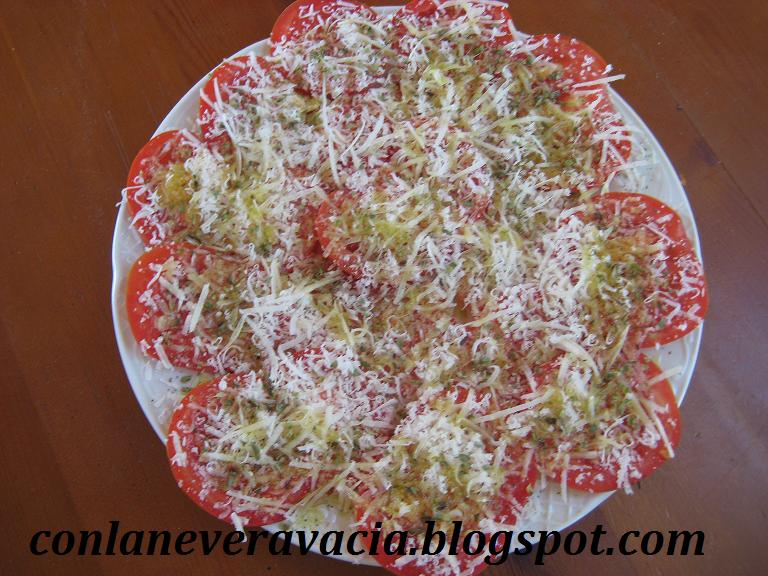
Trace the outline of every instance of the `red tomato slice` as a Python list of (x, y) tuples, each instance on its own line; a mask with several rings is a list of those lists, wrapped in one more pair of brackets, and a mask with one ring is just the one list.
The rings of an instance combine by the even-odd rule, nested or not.
[(271, 34), (272, 50), (274, 51), (275, 46), (297, 40), (303, 37), (312, 30), (320, 26), (324, 26), (348, 14), (356, 14), (374, 20), (379, 16), (370, 8), (352, 0), (297, 0), (283, 10), (274, 25)]
[[(170, 364), (176, 367), (211, 373), (218, 373), (216, 357), (204, 348), (197, 348), (193, 341), (196, 335), (192, 333), (184, 333), (183, 326), (185, 318), (180, 315), (173, 325), (159, 326), (159, 320), (163, 315), (159, 307), (164, 307), (170, 310), (175, 310), (177, 299), (159, 283), (158, 269), (172, 258), (182, 266), (201, 272), (207, 267), (206, 259), (216, 257), (209, 250), (191, 245), (161, 244), (144, 253), (135, 263), (128, 275), (126, 302), (129, 322), (134, 336), (142, 346), (143, 351), (152, 358), (160, 359), (157, 343), (159, 342)], [(239, 364), (235, 359), (225, 360), (225, 368), (234, 368)], [(211, 335), (210, 342), (215, 339)]]
[(709, 300), (706, 280), (702, 266), (687, 235), (679, 215), (671, 208), (653, 197), (636, 193), (610, 192), (598, 197), (596, 201), (596, 209), (605, 219), (620, 213), (619, 234), (625, 235), (641, 228), (655, 231), (654, 241), (662, 242), (665, 246), (667, 270), (666, 283), (664, 290), (668, 298), (661, 300), (650, 316), (651, 321), (644, 325), (636, 325), (637, 329), (644, 331), (645, 335), (640, 347), (649, 347), (666, 344), (680, 338), (695, 329), (703, 320), (707, 312)]
[[(596, 493), (617, 490), (619, 486), (619, 472), (615, 465), (607, 465), (593, 459), (577, 459), (570, 459), (566, 480), (568, 486), (573, 489)], [(681, 433), (681, 425), (679, 409), (674, 393), (667, 379), (656, 382), (644, 391), (637, 390), (655, 407), (655, 415), (673, 449), (678, 445)], [(672, 457), (663, 441), (659, 441), (654, 447), (640, 445), (633, 450), (631, 456), (631, 467), (633, 471), (629, 480), (634, 483), (648, 476), (662, 465), (667, 460)], [(647, 381), (657, 377), (663, 372), (657, 365), (641, 354), (639, 359), (643, 375)], [(558, 477), (563, 472), (557, 472)]]
[[(225, 392), (219, 388), (223, 378), (218, 378), (196, 386), (173, 411), (166, 444), (167, 452), (173, 474), (179, 486), (191, 500), (207, 512), (215, 517), (232, 523), (232, 514), (236, 512), (232, 497), (228, 495), (222, 479), (212, 478), (205, 463), (200, 460), (205, 440), (213, 438), (208, 423), (211, 414), (220, 410), (228, 394), (238, 394), (237, 390), (245, 384), (245, 376), (227, 376)], [(283, 500), (290, 506), (300, 501), (311, 488), (308, 480), (286, 477), (278, 485), (266, 486), (258, 493), (257, 497)], [(263, 526), (284, 520), (285, 516), (280, 512), (261, 510), (246, 510), (237, 512), (244, 525)]]
[[(331, 193), (331, 200), (323, 202), (318, 208), (315, 216), (314, 231), (325, 258), (345, 274), (354, 280), (362, 278), (366, 261), (363, 250), (359, 250), (359, 241), (350, 241), (335, 222), (345, 214), (353, 214), (357, 209), (353, 195), (345, 191)], [(480, 169), (465, 179), (465, 185), (451, 193), (458, 209), (462, 210), (464, 218), (471, 222), (484, 218), (491, 204), (490, 197), (473, 190), (467, 182), (471, 182), (474, 186), (479, 180), (478, 173), (486, 169)]]
[[(455, 4), (444, 7), (446, 0), (412, 0), (398, 11), (394, 18), (395, 22), (408, 18), (415, 18), (427, 25), (431, 23), (447, 25), (452, 21), (463, 16), (466, 12), (466, 8)], [(511, 22), (511, 17), (506, 9), (502, 5), (490, 4), (469, 0), (464, 4), (482, 9), (489, 31), (493, 35), (484, 42), (490, 46), (501, 46), (515, 40), (510, 26)]]
[[(423, 537), (409, 536), (404, 549), (409, 552), (406, 556), (396, 554), (387, 554), (383, 547), (383, 543), (388, 533), (381, 530), (378, 552), (374, 559), (381, 566), (390, 572), (402, 576), (422, 576), (433, 573), (440, 567), (456, 570), (452, 573), (473, 576), (480, 573), (489, 565), (483, 561), (488, 552), (487, 546), (490, 538), (490, 534), (485, 534), (485, 549), (481, 554), (471, 555), (463, 551), (463, 542), (469, 531), (464, 531), (460, 534), (456, 553), (450, 561), (448, 556), (451, 534), (447, 534), (445, 545), (440, 554), (432, 555), (420, 555), (425, 543)], [(515, 491), (519, 497), (524, 498), (523, 502), (527, 501), (537, 477), (535, 466), (531, 466), (527, 483), (516, 483)], [(370, 533), (377, 528), (376, 523), (380, 520), (375, 520), (370, 516), (363, 523), (361, 529)], [(370, 549), (373, 536), (369, 535), (363, 538), (366, 548)], [(402, 563), (402, 558), (411, 556), (415, 562)], [(431, 542), (430, 550), (434, 550), (437, 545), (438, 537)], [(477, 546), (476, 536), (471, 544), (470, 550)], [(428, 559), (425, 564), (418, 564), (421, 558)], [(398, 540), (394, 539), (393, 547), (397, 548)], [(409, 553), (415, 549), (414, 554)]]
[(182, 230), (187, 226), (181, 221), (172, 221), (166, 211), (154, 204), (152, 197), (153, 181), (162, 170), (175, 163), (182, 162), (192, 154), (196, 144), (187, 133), (173, 129), (155, 136), (142, 148), (132, 162), (126, 184), (126, 202), (133, 220), (132, 225), (137, 231), (146, 245), (154, 245), (167, 240), (169, 236)]
[(274, 67), (262, 57), (245, 55), (226, 61), (216, 68), (202, 89), (199, 106), (199, 122), (203, 139), (208, 143), (223, 144), (230, 141), (229, 135), (219, 120), (217, 111), (218, 103), (227, 104), (237, 88), (251, 89), (258, 86)]
[[(390, 572), (402, 576), (422, 576), (433, 573), (440, 566), (453, 568), (454, 573), (469, 576), (475, 576), (489, 566), (483, 561), (488, 552), (487, 545), (491, 535), (485, 534), (485, 548), (482, 554), (470, 555), (463, 550), (462, 543), (469, 531), (465, 530), (461, 533), (455, 555), (450, 561), (448, 554), (452, 534), (446, 534), (446, 541), (441, 553), (434, 555), (420, 555), (425, 545), (423, 536), (410, 535), (405, 546), (406, 551), (416, 550), (413, 555), (387, 554), (382, 545), (388, 533), (375, 525), (383, 519), (372, 514), (363, 520), (361, 529), (370, 533), (374, 530), (381, 530), (378, 553), (374, 558), (377, 563)], [(500, 499), (515, 502), (514, 515), (523, 507), (528, 500), (538, 477), (535, 462), (531, 460), (526, 476), (510, 475), (508, 481), (502, 488)], [(366, 548), (370, 549), (373, 536), (371, 534), (363, 538)], [(403, 564), (401, 558), (411, 556), (416, 561)], [(435, 537), (430, 546), (430, 550), (435, 550), (439, 539)], [(358, 509), (358, 518), (363, 519), (364, 508)], [(426, 565), (418, 564), (421, 558), (428, 559)], [(477, 546), (476, 538), (469, 549)], [(410, 530), (426, 528), (426, 524)], [(393, 547), (397, 548), (398, 540), (394, 540)], [(435, 561), (436, 565), (430, 563)]]
[(536, 56), (540, 56), (552, 63), (561, 66), (563, 70), (562, 80), (568, 85), (598, 80), (606, 76), (607, 64), (600, 54), (580, 40), (560, 34), (540, 34), (529, 37), (526, 43), (532, 47), (532, 51)]
[(406, 15), (427, 16), (431, 16), (436, 13), (440, 3), (440, 0), (413, 0), (402, 7), (398, 12), (395, 19)]
[[(543, 34), (531, 36), (527, 41), (535, 55), (562, 67), (563, 73), (557, 85), (561, 92), (560, 101), (565, 103), (572, 94), (577, 94), (589, 105), (593, 107), (592, 118), (596, 132), (601, 133), (602, 137), (611, 136), (610, 141), (612, 145), (600, 150), (597, 155), (595, 167), (603, 181), (620, 166), (628, 161), (632, 148), (628, 132), (622, 129), (624, 125), (612, 103), (606, 86), (600, 84), (581, 87), (573, 87), (576, 85), (601, 79), (608, 75), (608, 65), (599, 53), (582, 41), (560, 34)], [(604, 153), (605, 159), (601, 161)]]
[[(405, 576), (419, 576), (432, 573), (439, 566), (464, 574), (473, 575), (480, 573), (487, 565), (483, 560), (487, 552), (487, 547), (482, 554), (470, 555), (462, 550), (462, 541), (472, 528), (465, 523), (463, 532), (460, 537), (456, 555), (451, 558), (447, 554), (451, 534), (447, 535), (445, 546), (441, 554), (430, 556), (419, 554), (425, 544), (423, 535), (418, 535), (414, 532), (427, 526), (413, 526), (405, 547), (406, 555), (387, 554), (380, 544), (378, 554), (374, 558), (383, 567), (393, 573)], [(508, 524), (514, 524), (519, 513), (528, 500), (537, 478), (537, 468), (533, 458), (528, 458), (520, 447), (510, 447), (507, 455), (520, 461), (520, 466), (510, 470), (496, 500), (490, 505), (494, 512), (494, 520)], [(460, 406), (465, 403), (469, 397), (469, 388), (459, 385), (440, 392), (428, 400), (429, 405), (440, 400), (449, 399), (452, 406)], [(363, 523), (363, 529), (369, 531), (381, 529), (375, 525), (392, 517), (386, 518), (375, 512), (367, 513), (367, 506), (363, 505), (358, 510), (358, 517)], [(388, 533), (385, 528), (381, 533), (380, 543), (386, 538)], [(425, 410), (421, 405), (415, 412), (416, 417)], [(413, 557), (413, 562), (402, 562), (404, 558)], [(372, 534), (365, 539), (370, 547)], [(479, 399), (481, 394), (476, 392), (475, 399)], [(485, 534), (486, 547), (489, 535)], [(408, 523), (400, 521), (401, 526)], [(431, 549), (437, 544), (433, 541)]]

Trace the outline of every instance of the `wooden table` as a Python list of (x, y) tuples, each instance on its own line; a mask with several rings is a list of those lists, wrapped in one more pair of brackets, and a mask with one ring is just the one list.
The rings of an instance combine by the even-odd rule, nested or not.
[[(31, 556), (29, 539), (36, 530), (106, 530), (115, 518), (124, 529), (216, 529), (224, 526), (194, 507), (176, 487), (169, 473), (164, 451), (141, 412), (125, 376), (115, 345), (109, 304), (111, 239), (118, 201), (130, 160), (182, 93), (225, 57), (265, 35), (286, 1), (58, 2), (3, 0), (0, 17), (2, 35), (0, 105), (0, 225), (4, 238), (0, 255), (0, 367), (2, 378), (2, 439), (0, 443), (0, 571), (4, 574), (350, 574), (377, 572), (320, 557), (227, 557), (222, 554), (143, 558)], [(686, 424), (678, 456), (631, 495), (618, 494), (575, 526), (588, 531), (600, 522), (610, 531), (609, 545), (625, 530), (704, 530), (704, 557), (553, 555), (542, 569), (529, 558), (514, 560), (488, 574), (768, 574), (768, 547), (763, 536), (768, 517), (768, 391), (765, 356), (768, 349), (768, 112), (768, 43), (765, 39), (768, 5), (760, 1), (660, 0), (615, 3), (602, 0), (516, 2), (512, 12), (519, 28), (530, 32), (557, 31), (580, 37), (604, 54), (628, 77), (617, 88), (655, 132), (683, 179), (699, 225), (712, 299), (699, 364), (682, 412)]]

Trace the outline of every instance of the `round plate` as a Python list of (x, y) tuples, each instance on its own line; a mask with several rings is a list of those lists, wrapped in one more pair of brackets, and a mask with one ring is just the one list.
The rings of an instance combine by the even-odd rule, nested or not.
[[(113, 239), (112, 254), (113, 278), (111, 299), (114, 326), (119, 350), (130, 384), (145, 415), (160, 439), (165, 443), (166, 431), (171, 411), (180, 398), (180, 378), (191, 373), (181, 370), (167, 370), (146, 359), (132, 335), (125, 305), (126, 279), (131, 266), (144, 250), (138, 235), (130, 226), (130, 215), (123, 201), (119, 208)], [(638, 142), (633, 153), (633, 170), (612, 184), (610, 189), (643, 192), (664, 201), (679, 213), (701, 259), (699, 238), (691, 208), (681, 183), (669, 159), (652, 133), (639, 116), (613, 89), (609, 91), (616, 107), (632, 130)], [(518, 522), (519, 530), (563, 530), (593, 510), (613, 493), (594, 495), (572, 491), (562, 494), (559, 485), (547, 484), (542, 480)], [(669, 379), (680, 404), (689, 385), (699, 352), (702, 330), (701, 325), (692, 332), (671, 344), (646, 353), (660, 364), (663, 370), (678, 370)], [(185, 128), (193, 132), (197, 130), (196, 121), (200, 91), (207, 79), (206, 75), (186, 93), (159, 125), (155, 134), (169, 130)], [(294, 524), (293, 528), (348, 529), (353, 520), (338, 513), (331, 503), (312, 509)], [(231, 56), (239, 56), (249, 53), (266, 54), (269, 41), (261, 40)], [(370, 565), (376, 565), (372, 558), (364, 556), (342, 556), (343, 560)], [(384, 15), (393, 12), (399, 7), (375, 7), (376, 11)]]

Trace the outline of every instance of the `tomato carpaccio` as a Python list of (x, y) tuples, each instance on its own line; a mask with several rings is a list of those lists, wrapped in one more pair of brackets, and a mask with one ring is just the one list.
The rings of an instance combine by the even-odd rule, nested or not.
[(197, 131), (170, 131), (153, 138), (133, 161), (126, 189), (126, 204), (146, 250), (128, 274), (126, 304), (131, 329), (145, 356), (165, 366), (209, 374), (211, 379), (193, 388), (173, 411), (167, 446), (172, 471), (182, 489), (204, 510), (236, 526), (291, 521), (330, 498), (355, 511), (364, 529), (415, 530), (402, 549), (376, 557), (383, 567), (403, 575), (480, 571), (487, 564), (466, 551), (438, 557), (415, 555), (427, 518), (444, 527), (458, 519), (481, 540), (497, 526), (526, 522), (540, 476), (573, 490), (595, 493), (630, 488), (672, 456), (681, 432), (674, 391), (659, 367), (640, 352), (682, 338), (700, 325), (709, 307), (704, 271), (677, 212), (657, 199), (637, 193), (604, 191), (631, 162), (633, 132), (612, 104), (608, 83), (615, 78), (605, 60), (584, 42), (558, 34), (524, 36), (514, 29), (509, 12), (497, 2), (416, 0), (389, 16), (347, 0), (302, 0), (289, 5), (274, 25), (269, 52), (228, 59), (214, 70), (201, 91)]

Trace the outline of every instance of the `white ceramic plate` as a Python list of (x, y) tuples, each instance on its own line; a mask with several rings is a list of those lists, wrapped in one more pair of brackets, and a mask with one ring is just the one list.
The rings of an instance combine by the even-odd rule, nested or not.
[[(178, 370), (167, 370), (147, 361), (131, 333), (125, 305), (126, 278), (131, 266), (144, 250), (138, 235), (130, 226), (130, 217), (124, 201), (119, 208), (113, 239), (112, 256), (113, 271), (112, 298), (113, 319), (119, 351), (131, 386), (146, 417), (164, 444), (170, 412), (178, 399), (179, 378), (189, 372)], [(651, 131), (634, 111), (614, 90), (611, 95), (626, 124), (633, 128), (640, 145), (635, 147), (638, 165), (632, 176), (614, 184), (612, 189), (642, 192), (658, 198), (676, 210), (682, 218), (689, 236), (693, 240), (697, 254), (701, 257), (699, 239), (691, 208), (681, 183), (670, 161)], [(556, 484), (538, 487), (518, 523), (519, 529), (540, 530), (562, 530), (574, 523), (606, 500), (612, 494), (592, 495), (571, 491), (564, 497)], [(664, 370), (679, 367), (681, 372), (669, 379), (679, 403), (683, 400), (692, 376), (700, 346), (702, 325), (685, 337), (650, 354)], [(206, 81), (204, 77), (183, 96), (158, 127), (155, 134), (174, 129), (186, 128), (195, 132), (200, 89)], [(351, 520), (337, 514), (332, 506), (328, 505), (313, 511), (300, 521), (301, 526), (328, 529), (348, 529)], [(232, 57), (249, 53), (264, 54), (268, 48), (268, 40), (262, 40), (243, 49)], [(376, 565), (370, 557), (342, 557), (352, 562)], [(386, 15), (398, 7), (380, 7), (377, 11)]]

